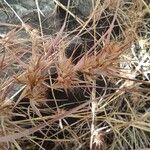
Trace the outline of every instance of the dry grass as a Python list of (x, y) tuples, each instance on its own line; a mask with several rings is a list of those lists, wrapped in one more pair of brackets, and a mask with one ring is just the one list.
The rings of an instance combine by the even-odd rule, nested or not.
[[(68, 7), (64, 6), (56, 0), (57, 5), (65, 9), (72, 17), (76, 19), (79, 25), (74, 31), (68, 31), (64, 30), (67, 23), (67, 18), (63, 25), (56, 34), (47, 36), (43, 34), (43, 31), (40, 17), (42, 13), (38, 6), (38, 0), (36, 2), (39, 18), (40, 31), (31, 26), (26, 24), (5, 0), (5, 4), (16, 14), (22, 25), (9, 24), (1, 22), (0, 26), (8, 26), (9, 32), (1, 36), (0, 41), (0, 138), (0, 149), (15, 149), (22, 150), (26, 145), (26, 149), (43, 149), (46, 143), (54, 143), (54, 149), (80, 149), (103, 150), (107, 149), (114, 150), (143, 149), (150, 148), (150, 95), (149, 91), (150, 79), (149, 74), (150, 64), (148, 44), (149, 29), (147, 24), (142, 20), (145, 13), (149, 13), (149, 7), (144, 0), (132, 0), (131, 2), (106, 0), (103, 4), (98, 0), (93, 3), (93, 9), (87, 19), (83, 20), (75, 16)], [(73, 55), (77, 49), (69, 49), (73, 52), (71, 57), (66, 57), (65, 51), (76, 37), (82, 37), (83, 32), (87, 33), (93, 38), (94, 43), (89, 49), (86, 43), (83, 47), (84, 50), (78, 62), (74, 64)], [(96, 24), (102, 17), (107, 18), (109, 15), (104, 16), (106, 8), (113, 14), (113, 18), (105, 32), (97, 40), (97, 36)], [(118, 36), (113, 34), (114, 23), (116, 19), (123, 33)], [(140, 50), (138, 55), (136, 48), (135, 47), (139, 45)], [(71, 41), (72, 32), (76, 32)], [(89, 27), (90, 21), (93, 24)], [(91, 27), (93, 32), (90, 32)], [(81, 97), (78, 99), (74, 97)]]

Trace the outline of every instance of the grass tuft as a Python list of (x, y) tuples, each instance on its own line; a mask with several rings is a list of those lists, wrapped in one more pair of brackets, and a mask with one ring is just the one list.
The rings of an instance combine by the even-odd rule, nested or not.
[(39, 20), (39, 29), (24, 22), (9, 3), (4, 0), (6, 8), (14, 13), (20, 22), (19, 24), (0, 22), (0, 26), (6, 27), (8, 31), (6, 34), (0, 35), (0, 149), (38, 149), (64, 149), (68, 149), (115, 150), (125, 150), (132, 149), (134, 150), (150, 148), (150, 74), (149, 27), (147, 19), (147, 13), (149, 16), (149, 6), (145, 0), (119, 1), (106, 0), (105, 2), (98, 0), (92, 0), (92, 8), (89, 16), (75, 14), (77, 8), (71, 7), (73, 4), (70, 0), (66, 5), (63, 1), (54, 0), (60, 12), (55, 11), (55, 13), (64, 13), (59, 15), (65, 18), (60, 18), (60, 28), (55, 30), (55, 34), (47, 35), (43, 33), (41, 16), (45, 16), (40, 9), (38, 1), (36, 0), (37, 11)]

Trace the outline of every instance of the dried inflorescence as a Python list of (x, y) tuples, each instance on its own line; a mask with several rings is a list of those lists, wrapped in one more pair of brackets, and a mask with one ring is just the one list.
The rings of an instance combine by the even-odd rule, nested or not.
[[(98, 54), (88, 54), (83, 57), (79, 62), (77, 65), (76, 69), (79, 70), (84, 73), (84, 72), (86, 73), (98, 75), (100, 74), (105, 75), (111, 75), (109, 74), (113, 75), (113, 68), (115, 73), (115, 67), (117, 67), (118, 59), (119, 61), (119, 56), (125, 51), (124, 46), (120, 46), (120, 45), (116, 43), (112, 44), (110, 44), (112, 43), (108, 44), (98, 52), (96, 53)], [(115, 74), (114, 75), (115, 77)]]
[(119, 58), (122, 53), (127, 49), (128, 45), (126, 44), (115, 43), (112, 43), (105, 45), (102, 49), (95, 53), (86, 52), (80, 60), (75, 64), (72, 63), (70, 57), (68, 60), (64, 55), (60, 60), (58, 57), (58, 62), (56, 65), (58, 77), (57, 77), (55, 85), (62, 87), (61, 88), (66, 87), (64, 88), (69, 88), (69, 86), (77, 85), (77, 83), (80, 83), (80, 80), (78, 76), (78, 72), (82, 73), (82, 74), (91, 78), (91, 79), (95, 79), (101, 75), (114, 77), (118, 77), (120, 71), (119, 68)]

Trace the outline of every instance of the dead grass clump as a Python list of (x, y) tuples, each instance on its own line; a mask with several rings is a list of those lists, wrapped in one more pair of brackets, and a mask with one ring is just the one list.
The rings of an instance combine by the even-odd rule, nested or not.
[[(150, 130), (149, 104), (149, 67), (150, 61), (149, 56), (147, 35), (148, 27), (144, 25), (144, 34), (138, 34), (142, 32), (139, 26), (143, 25), (141, 19), (143, 15), (143, 10), (148, 10), (148, 5), (142, 0), (128, 2), (122, 1), (109, 1), (103, 2), (99, 0), (93, 1), (93, 5), (90, 15), (85, 18), (81, 18), (73, 13), (69, 8), (69, 4), (67, 5), (55, 0), (58, 7), (63, 10), (65, 18), (60, 18), (64, 21), (59, 31), (54, 35), (44, 35), (42, 31), (42, 27), (40, 23), (40, 31), (24, 23), (24, 22), (10, 5), (6, 3), (10, 9), (14, 12), (22, 24), (21, 25), (1, 24), (12, 28), (6, 35), (1, 36), (0, 43), (0, 119), (1, 123), (0, 134), (0, 142), (4, 149), (21, 149), (25, 147), (27, 143), (31, 146), (26, 149), (48, 149), (51, 147), (54, 149), (84, 149), (99, 150), (104, 149), (117, 150), (137, 149), (150, 147), (150, 138), (149, 134)], [(71, 23), (69, 16), (73, 19), (74, 26), (73, 31), (65, 28)], [(81, 38), (79, 42), (74, 41), (77, 37)], [(139, 52), (135, 49), (138, 44)], [(40, 22), (40, 12), (38, 14)]]

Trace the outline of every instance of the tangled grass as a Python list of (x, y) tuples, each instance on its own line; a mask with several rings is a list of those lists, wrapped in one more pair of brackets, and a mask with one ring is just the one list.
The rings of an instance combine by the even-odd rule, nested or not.
[[(0, 21), (0, 26), (8, 26), (9, 32), (1, 36), (0, 41), (0, 132), (0, 147), (2, 150), (7, 149), (50, 149), (81, 149), (102, 150), (107, 149), (114, 150), (143, 149), (150, 148), (150, 95), (149, 91), (150, 79), (149, 38), (149, 25), (147, 19), (144, 20), (145, 13), (149, 15), (149, 5), (144, 0), (132, 0), (131, 2), (106, 0), (103, 4), (100, 0), (93, 1), (93, 8), (90, 15), (84, 20), (78, 17), (69, 9), (69, 5), (65, 6), (57, 0), (54, 0), (57, 6), (62, 8), (71, 16), (76, 20), (79, 25), (72, 31), (66, 31), (66, 27), (68, 23), (67, 16), (60, 29), (53, 35), (43, 35), (41, 23), (39, 23), (40, 30), (26, 24), (6, 1), (7, 9), (11, 9), (16, 15), (20, 21), (22, 25), (8, 24)], [(89, 47), (88, 42), (82, 42), (73, 47), (68, 46), (73, 43), (76, 38), (82, 39), (84, 34), (89, 34), (93, 41), (93, 45)], [(113, 18), (107, 27), (103, 26), (102, 23), (98, 27), (97, 24), (104, 16), (105, 20), (113, 13)], [(121, 31), (118, 35), (113, 33), (116, 20)], [(78, 55), (73, 56), (81, 45), (83, 52)], [(97, 28), (101, 28), (101, 25), (107, 29), (102, 33), (98, 32)], [(66, 57), (66, 49), (69, 49), (71, 55)], [(40, 10), (36, 2), (40, 22)], [(110, 13), (105, 13), (107, 8)]]

